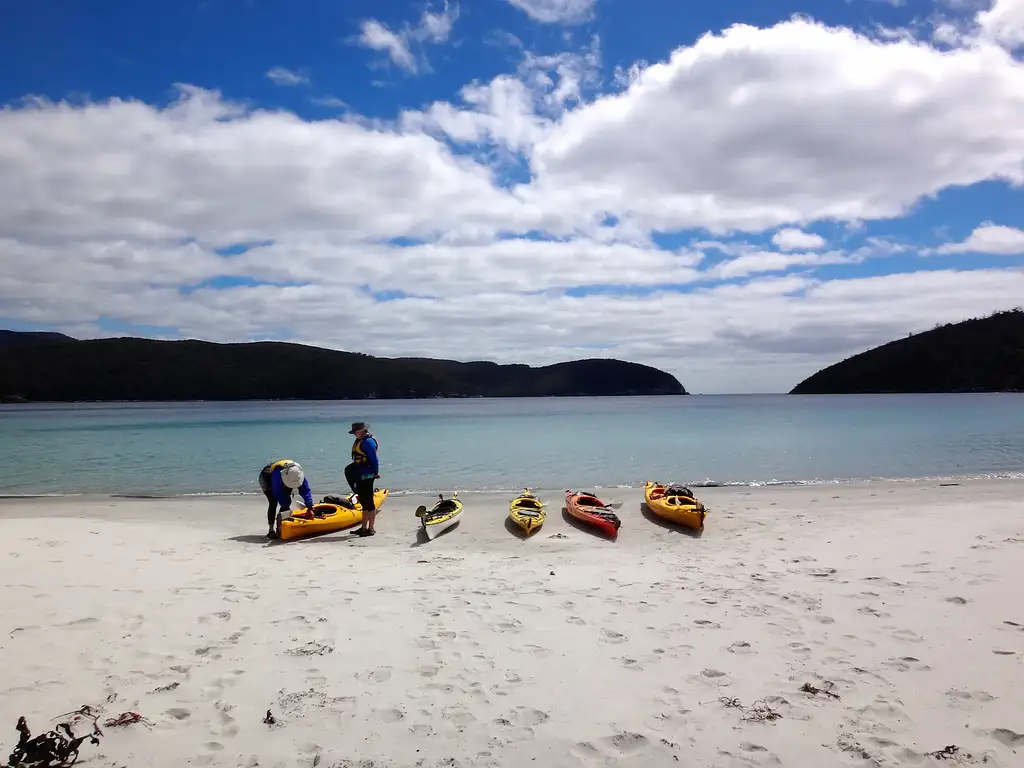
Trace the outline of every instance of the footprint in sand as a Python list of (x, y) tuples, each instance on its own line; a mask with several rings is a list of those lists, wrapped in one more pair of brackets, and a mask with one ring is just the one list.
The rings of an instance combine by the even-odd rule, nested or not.
[(176, 720), (184, 720), (191, 717), (191, 711), (184, 708), (173, 708), (166, 711), (166, 714)]
[(909, 656), (895, 658), (882, 662), (884, 665), (892, 667), (900, 671), (908, 671), (912, 670), (923, 671), (928, 671), (931, 669), (928, 665), (924, 664), (917, 658)]
[(399, 722), (404, 719), (404, 714), (400, 709), (394, 708), (387, 708), (389, 709), (376, 710), (376, 714), (383, 723), (392, 724)]
[(604, 747), (605, 751), (618, 758), (623, 758), (643, 753), (650, 749), (652, 743), (646, 736), (632, 732), (621, 732), (599, 740), (599, 744)]
[(984, 691), (967, 691), (952, 689), (946, 692), (946, 695), (953, 699), (967, 702), (976, 701), (983, 703), (994, 701), (996, 697)]
[(215, 620), (226, 621), (231, 619), (231, 611), (221, 611), (199, 616), (197, 621), (200, 623), (209, 623)]
[(529, 644), (522, 647), (523, 652), (526, 652), (540, 658), (546, 658), (551, 656), (552, 652), (550, 649), (535, 645)]
[(856, 611), (863, 615), (869, 615), (880, 618), (883, 617), (888, 617), (891, 615), (887, 613), (879, 611), (871, 606), (863, 606)]
[(586, 622), (583, 618), (576, 616), (571, 616), (566, 619), (566, 622), (572, 624), (581, 626), (586, 624)]
[(464, 727), (476, 721), (476, 717), (469, 711), (459, 706), (451, 706), (443, 708), (442, 715), (443, 718), (457, 726)]
[(893, 631), (892, 636), (898, 640), (908, 642), (918, 643), (923, 641), (923, 638), (919, 635), (912, 631), (907, 629), (901, 629)]
[(495, 623), (492, 627), (500, 633), (510, 632), (517, 633), (521, 631), (522, 626), (522, 622), (514, 618), (508, 618), (510, 619)]
[(1017, 733), (1009, 729), (1001, 728), (991, 731), (992, 737), (999, 743), (1012, 749), (1024, 746), (1024, 734)]
[(625, 635), (616, 631), (607, 629), (603, 629), (601, 632), (601, 641), (606, 643), (619, 644), (627, 641), (628, 639)]
[(954, 596), (945, 598), (945, 601), (951, 603), (959, 605), (964, 605), (968, 603), (969, 599), (957, 596)]
[(391, 678), (392, 672), (391, 667), (380, 667), (369, 674), (370, 681), (377, 683), (382, 683), (387, 681)]

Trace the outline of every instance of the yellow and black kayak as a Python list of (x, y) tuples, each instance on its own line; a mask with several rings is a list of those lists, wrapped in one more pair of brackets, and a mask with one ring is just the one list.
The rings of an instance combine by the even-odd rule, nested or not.
[(648, 508), (655, 514), (665, 519), (695, 530), (703, 530), (706, 513), (705, 505), (697, 500), (693, 492), (687, 487), (675, 484), (667, 485), (646, 481), (644, 489), (645, 502)]
[(422, 527), (428, 539), (432, 540), (446, 530), (457, 524), (463, 511), (463, 504), (459, 499), (456, 491), (450, 499), (444, 499), (443, 495), (439, 494), (439, 500), (428, 510), (423, 504), (418, 507), (415, 514), (421, 521)]
[[(349, 527), (362, 521), (363, 517), (362, 507), (354, 493), (343, 499), (343, 504), (320, 503), (314, 505), (312, 516), (303, 509), (294, 511), (287, 517), (280, 520), (279, 529), (279, 540), (289, 540), (317, 534), (329, 533)], [(378, 511), (388, 496), (388, 488), (374, 490), (374, 506)]]
[(545, 521), (546, 513), (542, 502), (527, 489), (524, 489), (522, 493), (510, 502), (510, 517), (516, 525), (523, 529), (528, 536), (541, 527)]

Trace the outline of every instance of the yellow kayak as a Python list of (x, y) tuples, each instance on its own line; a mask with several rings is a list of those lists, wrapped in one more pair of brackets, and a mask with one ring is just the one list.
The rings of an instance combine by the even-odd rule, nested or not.
[(526, 532), (528, 536), (543, 525), (546, 515), (542, 502), (527, 489), (526, 489), (510, 503), (510, 516), (513, 521)]
[(646, 481), (644, 489), (644, 495), (646, 504), (653, 513), (667, 520), (695, 530), (703, 530), (705, 517), (707, 513), (703, 503), (697, 500), (690, 489), (680, 485), (673, 484), (667, 486), (662, 484)]
[(415, 512), (416, 517), (420, 518), (423, 530), (429, 540), (432, 540), (441, 533), (457, 524), (463, 510), (463, 503), (458, 499), (458, 495), (456, 491), (451, 499), (445, 499), (439, 493), (439, 499), (429, 511), (425, 505), (420, 505)]
[[(295, 511), (291, 515), (280, 520), (279, 527), (279, 540), (288, 540), (340, 530), (361, 522), (363, 518), (362, 508), (355, 494), (351, 494), (344, 500), (348, 503), (344, 505), (322, 503), (313, 505), (313, 517), (307, 517), (304, 509)], [(378, 511), (390, 492), (386, 489), (375, 489), (374, 498), (374, 506)]]

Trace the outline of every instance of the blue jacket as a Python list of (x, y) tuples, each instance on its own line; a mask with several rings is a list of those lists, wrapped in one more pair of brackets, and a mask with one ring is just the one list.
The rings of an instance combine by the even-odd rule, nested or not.
[[(281, 468), (275, 468), (271, 474), (271, 484), (272, 492), (282, 511), (286, 511), (291, 506), (292, 494), (292, 489), (288, 488), (281, 480)], [(305, 502), (307, 507), (313, 507), (313, 501), (308, 481), (309, 480), (304, 478), (302, 483), (297, 490)]]

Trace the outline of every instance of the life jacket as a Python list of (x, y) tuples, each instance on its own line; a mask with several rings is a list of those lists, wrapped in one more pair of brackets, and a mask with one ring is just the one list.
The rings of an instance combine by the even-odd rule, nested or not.
[(364, 438), (356, 438), (351, 449), (351, 458), (353, 463), (360, 466), (368, 465), (370, 462), (369, 458), (362, 448), (363, 441), (369, 438), (375, 439), (373, 441), (380, 447), (375, 438), (372, 434), (368, 433)]
[(286, 465), (293, 464), (297, 464), (292, 460), (288, 459), (284, 459), (273, 463), (268, 466), (269, 472), (272, 473), (276, 470), (283, 469)]

